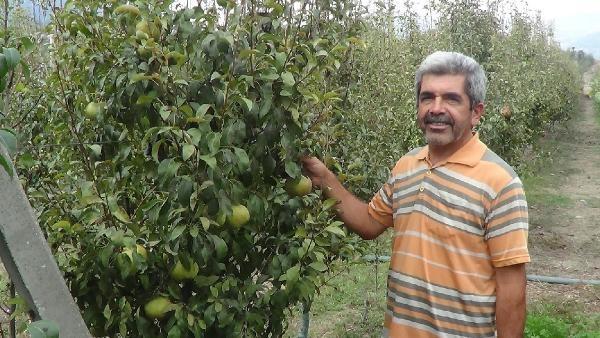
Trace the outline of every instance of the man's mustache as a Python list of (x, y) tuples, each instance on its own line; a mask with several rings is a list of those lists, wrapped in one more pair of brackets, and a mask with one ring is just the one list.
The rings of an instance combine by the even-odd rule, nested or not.
[(447, 115), (441, 114), (437, 114), (427, 113), (427, 114), (424, 119), (424, 123), (426, 124), (437, 123), (443, 123), (451, 125), (453, 125), (453, 122), (451, 118)]

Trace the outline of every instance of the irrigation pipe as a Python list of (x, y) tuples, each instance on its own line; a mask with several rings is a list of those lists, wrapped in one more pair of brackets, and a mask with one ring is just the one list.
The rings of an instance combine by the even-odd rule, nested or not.
[[(561, 277), (556, 277), (527, 274), (527, 281), (542, 282), (553, 284), (576, 285), (600, 285), (600, 280), (593, 280), (577, 279)], [(310, 307), (305, 305), (303, 308), (302, 324), (298, 338), (308, 338), (309, 325), (310, 321), (309, 315)], [(378, 263), (390, 261), (391, 257), (387, 256), (366, 255), (361, 258), (365, 261)]]

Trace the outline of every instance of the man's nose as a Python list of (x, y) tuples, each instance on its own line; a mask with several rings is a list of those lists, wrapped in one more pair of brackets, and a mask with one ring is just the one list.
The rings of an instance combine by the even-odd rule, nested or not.
[(440, 96), (436, 97), (435, 97), (430, 108), (430, 112), (433, 113), (443, 113), (443, 102), (442, 97), (438, 97)]

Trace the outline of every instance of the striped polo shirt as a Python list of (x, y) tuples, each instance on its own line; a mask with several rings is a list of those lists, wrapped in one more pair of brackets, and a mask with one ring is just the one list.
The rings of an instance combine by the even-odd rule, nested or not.
[(399, 160), (392, 171), (391, 177), (369, 203), (369, 213), (376, 221), (394, 229), (394, 236), (388, 282), (384, 337), (495, 337), (495, 309), (496, 295), (495, 268), (530, 262), (527, 246), (528, 212), (522, 183), (512, 168), (483, 144), (476, 133), (464, 146), (445, 161), (432, 167), (428, 162), (428, 146), (413, 150)]

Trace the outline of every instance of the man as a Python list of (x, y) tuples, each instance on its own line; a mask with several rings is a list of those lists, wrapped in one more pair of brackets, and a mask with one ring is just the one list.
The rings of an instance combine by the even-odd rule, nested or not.
[(329, 196), (339, 200), (337, 212), (348, 228), (366, 239), (374, 239), (387, 229), (393, 227), (394, 235), (388, 282), (384, 337), (522, 337), (524, 328), (526, 279), (524, 264), (530, 261), (527, 246), (528, 216), (525, 198), (521, 182), (512, 168), (483, 144), (472, 130), (479, 122), (484, 110), (486, 80), (482, 67), (471, 58), (458, 53), (436, 52), (427, 57), (420, 66), (416, 75), (417, 121), (429, 145), (411, 151), (399, 160), (392, 171), (390, 178), (368, 204), (359, 200), (346, 190), (322, 162), (313, 157), (303, 159), (305, 173)]

